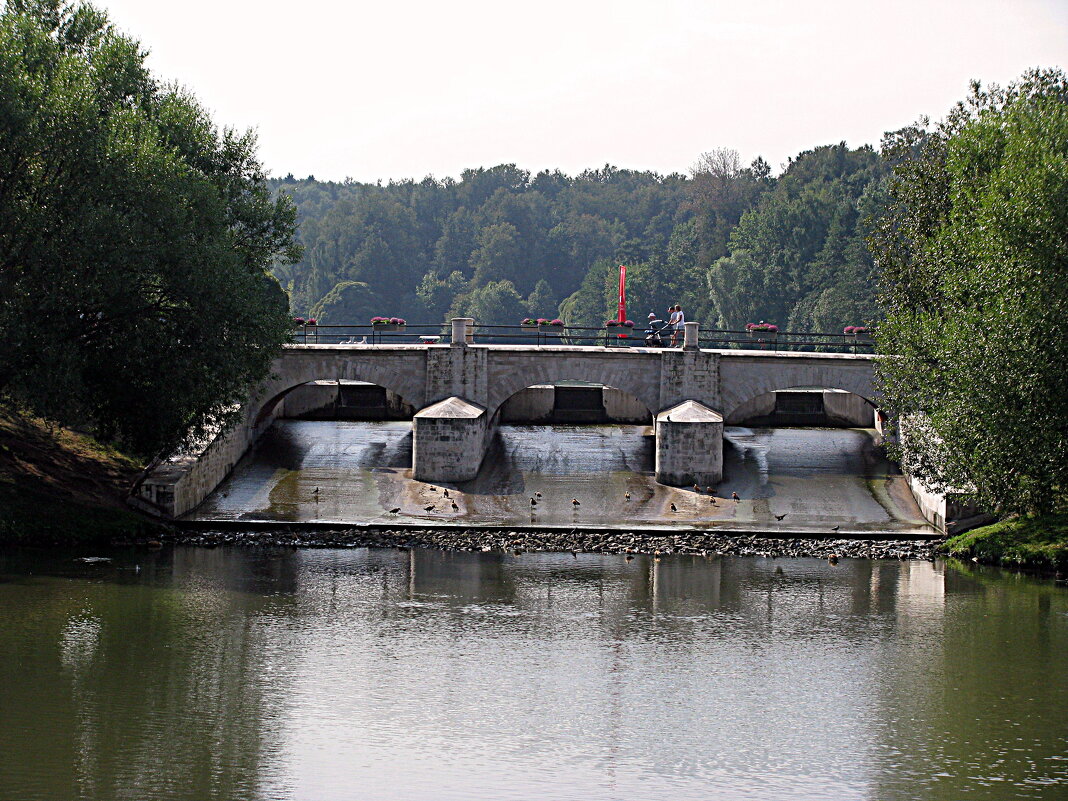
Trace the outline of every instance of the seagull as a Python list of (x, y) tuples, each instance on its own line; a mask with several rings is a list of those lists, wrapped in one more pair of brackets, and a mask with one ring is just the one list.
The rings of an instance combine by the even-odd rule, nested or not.
[(388, 510), (390, 514), (396, 514), (400, 511), (400, 507), (396, 507), (389, 510)]
[(774, 515), (774, 516), (778, 521), (782, 521), (788, 513), (784, 513), (781, 515)]
[(735, 501), (739, 501), (740, 499), (736, 491), (732, 491), (732, 499)]

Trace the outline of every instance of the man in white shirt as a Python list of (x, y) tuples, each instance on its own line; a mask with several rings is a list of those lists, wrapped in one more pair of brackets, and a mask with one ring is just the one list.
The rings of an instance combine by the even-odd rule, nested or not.
[(671, 319), (669, 323), (674, 329), (672, 335), (671, 346), (676, 347), (678, 340), (684, 335), (685, 317), (680, 305), (675, 304)]

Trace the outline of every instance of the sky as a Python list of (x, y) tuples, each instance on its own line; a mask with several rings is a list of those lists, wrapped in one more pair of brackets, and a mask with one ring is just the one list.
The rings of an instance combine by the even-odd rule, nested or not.
[(705, 151), (733, 147), (746, 163), (761, 155), (776, 171), (801, 151), (842, 141), (878, 146), (882, 133), (905, 126), (923, 115), (939, 119), (968, 92), (969, 80), (1007, 84), (1031, 66), (1068, 68), (1068, 0), (902, 0), (877, 3), (864, 0), (646, 0), (543, 0), (537, 3), (473, 0), (422, 2), (290, 0), (96, 0), (120, 30), (143, 42), (155, 75), (188, 86), (221, 126), (257, 129), (262, 162), (271, 174), (366, 182), (458, 176), (463, 169), (512, 162), (527, 170), (560, 169), (569, 174), (603, 166), (687, 173)]

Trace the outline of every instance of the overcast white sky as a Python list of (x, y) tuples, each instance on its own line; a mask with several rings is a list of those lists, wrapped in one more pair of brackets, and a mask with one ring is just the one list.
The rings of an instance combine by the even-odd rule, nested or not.
[(847, 0), (661, 0), (657, 2), (558, 0), (525, 3), (479, 0), (420, 2), (292, 0), (95, 0), (121, 29), (142, 41), (156, 75), (188, 85), (222, 125), (258, 129), (261, 159), (272, 174), (366, 181), (458, 175), (463, 168), (514, 162), (527, 169), (559, 168), (571, 174), (608, 163), (628, 168), (686, 172), (704, 150), (735, 147), (747, 162), (760, 154), (776, 168), (802, 150), (839, 141), (877, 144), (883, 132), (907, 125), (923, 113), (937, 119), (966, 94), (969, 79), (1007, 83), (1031, 66), (1068, 68), (1068, 0)]

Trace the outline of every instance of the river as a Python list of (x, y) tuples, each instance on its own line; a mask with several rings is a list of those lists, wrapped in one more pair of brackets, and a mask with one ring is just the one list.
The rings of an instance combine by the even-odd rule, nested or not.
[(950, 564), (899, 561), (663, 557), (550, 554), (479, 554), (422, 550), (317, 550), (169, 547), (155, 551), (64, 552), (0, 550), (0, 799), (36, 800), (376, 799), (870, 799), (874, 800), (1068, 798), (1068, 589), (1049, 581)]

